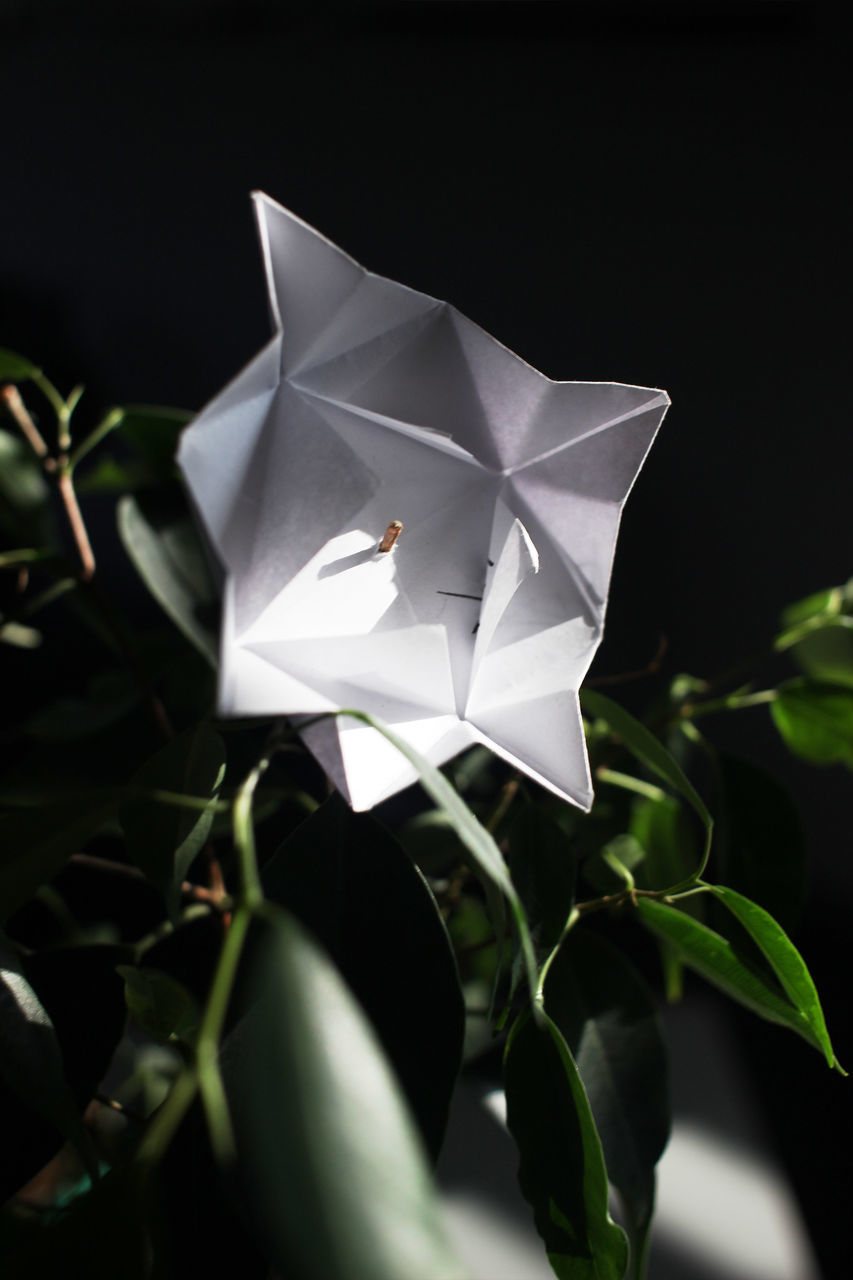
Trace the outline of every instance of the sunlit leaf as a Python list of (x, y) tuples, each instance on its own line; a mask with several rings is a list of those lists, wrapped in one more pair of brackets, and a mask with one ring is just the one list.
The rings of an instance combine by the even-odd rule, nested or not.
[(771, 704), (771, 712), (775, 725), (789, 749), (810, 762), (821, 764), (842, 763), (853, 769), (853, 689), (840, 685), (825, 684), (797, 678), (780, 687), (776, 698)]
[(519, 1181), (523, 1194), (533, 1208), (536, 1227), (544, 1242), (552, 1268), (561, 1280), (622, 1280), (628, 1264), (628, 1243), (624, 1233), (609, 1217), (607, 1171), (591, 1108), (577, 1067), (558, 1027), (546, 1016), (538, 1023), (528, 1014), (522, 1014), (511, 1030), (505, 1053), (504, 1070), (508, 1125), (519, 1148)]
[(760, 906), (730, 888), (715, 885), (712, 892), (736, 918), (759, 947), (796, 1011), (796, 1015), (809, 1030), (801, 1033), (823, 1051), (829, 1065), (841, 1069), (833, 1051), (816, 987), (802, 958), (779, 924)]
[(649, 899), (639, 899), (636, 910), (644, 924), (674, 947), (683, 962), (730, 997), (765, 1019), (794, 1030), (822, 1053), (826, 1053), (825, 1042), (816, 1029), (817, 1024), (813, 1010), (799, 1010), (787, 998), (782, 987), (774, 986), (742, 960), (729, 940), (671, 905)]

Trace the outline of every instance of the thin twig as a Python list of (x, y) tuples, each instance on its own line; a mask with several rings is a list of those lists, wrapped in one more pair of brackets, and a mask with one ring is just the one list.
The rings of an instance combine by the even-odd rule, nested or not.
[(89, 538), (76, 495), (70, 470), (65, 466), (60, 469), (57, 482), (58, 490), (66, 512), (69, 524), (77, 549), (80, 560), (82, 581), (90, 581), (95, 571), (95, 561)]

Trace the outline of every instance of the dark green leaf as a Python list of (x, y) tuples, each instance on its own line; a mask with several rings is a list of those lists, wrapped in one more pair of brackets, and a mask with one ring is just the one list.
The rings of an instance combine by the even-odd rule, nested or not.
[(247, 981), (255, 1002), (227, 1039), (222, 1062), (241, 1160), (245, 1202), (250, 1219), (278, 1274), (308, 1280), (452, 1280), (464, 1274), (445, 1241), (437, 1196), (415, 1127), (398, 1086), (367, 1020), (330, 961), (286, 913), (270, 907)]
[(147, 506), (145, 510), (135, 497), (127, 495), (120, 502), (118, 508), (118, 528), (125, 550), (151, 593), (179, 629), (214, 667), (217, 662), (217, 638), (211, 626), (211, 611), (216, 595), (197, 534), (188, 514), (160, 513)]
[(115, 805), (103, 796), (87, 795), (77, 800), (16, 809), (0, 815), (0, 920), (4, 920), (30, 899), (40, 886), (53, 878), (62, 868), (71, 854), (81, 850), (113, 814)]
[[(512, 912), (531, 995), (535, 995), (538, 977), (533, 948), (525, 912), (502, 855), (493, 838), (442, 774), (407, 742), (381, 721), (367, 713), (356, 710), (348, 710), (341, 713), (369, 724), (384, 736), (418, 771), (421, 784), (434, 803), (444, 812), (471, 857), (475, 868), (491, 885), (505, 896)], [(494, 920), (496, 930), (500, 928), (500, 920)]]
[(24, 357), (6, 348), (0, 348), (0, 380), (22, 381), (39, 375), (40, 371), (35, 365)]
[(669, 783), (693, 808), (703, 825), (706, 837), (705, 852), (700, 867), (703, 863), (710, 847), (713, 828), (713, 820), (704, 803), (671, 754), (647, 728), (617, 704), (596, 690), (582, 690), (581, 703), (584, 713), (604, 720), (632, 754), (656, 774)]
[(675, 907), (659, 901), (640, 899), (637, 903), (637, 911), (644, 924), (674, 947), (683, 962), (730, 997), (765, 1019), (794, 1030), (822, 1053), (826, 1051), (809, 1018), (794, 1007), (781, 988), (776, 988), (743, 961), (727, 938), (696, 921)]
[(50, 1123), (65, 1137), (76, 1144), (90, 1171), (95, 1171), (96, 1160), (82, 1123), (80, 1111), (65, 1077), (61, 1051), (52, 1021), (26, 977), (14, 949), (0, 939), (0, 1041), (4, 1047), (0, 1059), (0, 1083), (11, 1090), (20, 1100)]
[(506, 1048), (504, 1070), (508, 1125), (520, 1150), (519, 1184), (534, 1213), (537, 1230), (544, 1241), (551, 1265), (560, 1280), (622, 1280), (628, 1264), (628, 1241), (609, 1216), (607, 1175), (601, 1145), (583, 1083), (562, 1034), (550, 1018), (542, 1017), (540, 1026), (529, 1014), (523, 1014), (513, 1026)]
[(562, 829), (544, 810), (529, 802), (516, 808), (506, 832), (509, 843), (509, 859), (511, 874), (528, 917), (537, 958), (540, 963), (549, 955), (561, 936), (573, 906), (576, 865), (571, 842)]
[(155, 969), (146, 967), (138, 968), (132, 965), (118, 965), (117, 971), (124, 981), (127, 1007), (137, 1024), (153, 1039), (161, 1043), (167, 1043), (174, 1037), (185, 1039), (191, 1036), (199, 1021), (199, 1010), (195, 1001), (183, 985), (167, 974)]
[(428, 885), (393, 836), (370, 815), (353, 813), (339, 795), (333, 795), (284, 842), (262, 871), (265, 894), (294, 913), (326, 947), (369, 1016), (398, 1075), (433, 1155), (438, 1153), (461, 1060), (464, 1025), (464, 1010), (455, 963), (443, 923)]
[(142, 766), (133, 779), (134, 786), (197, 797), (210, 801), (203, 810), (162, 803), (153, 799), (127, 801), (121, 805), (119, 816), (127, 837), (128, 852), (132, 859), (162, 891), (171, 914), (176, 911), (182, 883), (192, 862), (207, 840), (213, 819), (214, 806), (225, 773), (225, 746), (220, 736), (205, 722), (177, 737)]
[(167, 479), (175, 473), (175, 454), (180, 433), (194, 414), (184, 410), (162, 406), (131, 405), (125, 408), (124, 415), (118, 428), (119, 435), (130, 444), (136, 454), (143, 459), (150, 472), (156, 477)]
[(829, 1065), (842, 1070), (833, 1052), (816, 988), (804, 961), (781, 927), (763, 908), (732, 889), (722, 886), (713, 886), (713, 892), (743, 926), (761, 950), (793, 1006), (797, 1017), (809, 1029), (800, 1033), (823, 1051)]
[(22, 547), (42, 547), (50, 540), (51, 524), (49, 509), (49, 490), (40, 465), (30, 449), (23, 440), (4, 430), (0, 430), (0, 528)]
[(824, 684), (803, 679), (797, 679), (780, 686), (777, 697), (771, 704), (771, 713), (775, 724), (784, 741), (791, 751), (809, 761), (820, 764), (843, 763), (853, 769), (853, 690), (840, 685)]
[(716, 806), (717, 818), (715, 846), (716, 878), (764, 907), (788, 932), (797, 923), (803, 899), (805, 878), (805, 849), (799, 815), (788, 790), (755, 764), (722, 754), (718, 759), (717, 779), (719, 795)]
[(670, 1125), (667, 1056), (656, 1005), (640, 975), (618, 950), (590, 931), (578, 927), (569, 934), (549, 970), (544, 988), (545, 1008), (566, 1039), (585, 1086), (604, 1153), (610, 1181), (618, 1188), (640, 1235), (650, 1222), (654, 1204), (655, 1166), (667, 1142)]
[(84, 697), (72, 695), (59, 698), (42, 707), (25, 722), (24, 729), (29, 736), (40, 741), (53, 742), (69, 742), (91, 737), (119, 721), (140, 702), (141, 694), (137, 686), (126, 672), (106, 672), (94, 677)]

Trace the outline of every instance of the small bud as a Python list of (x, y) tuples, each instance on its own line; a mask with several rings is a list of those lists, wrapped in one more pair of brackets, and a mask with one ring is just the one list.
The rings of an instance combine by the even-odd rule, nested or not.
[(392, 520), (388, 525), (377, 550), (384, 553), (391, 551), (398, 539), (403, 528), (403, 524), (398, 520)]

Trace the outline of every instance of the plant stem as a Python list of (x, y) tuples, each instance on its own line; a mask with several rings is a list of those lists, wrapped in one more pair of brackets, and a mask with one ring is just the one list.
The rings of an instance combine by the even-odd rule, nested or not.
[(2, 387), (0, 391), (0, 397), (21, 431), (24, 437), (38, 458), (44, 460), (48, 458), (49, 450), (47, 445), (27, 409), (16, 386), (9, 384)]

